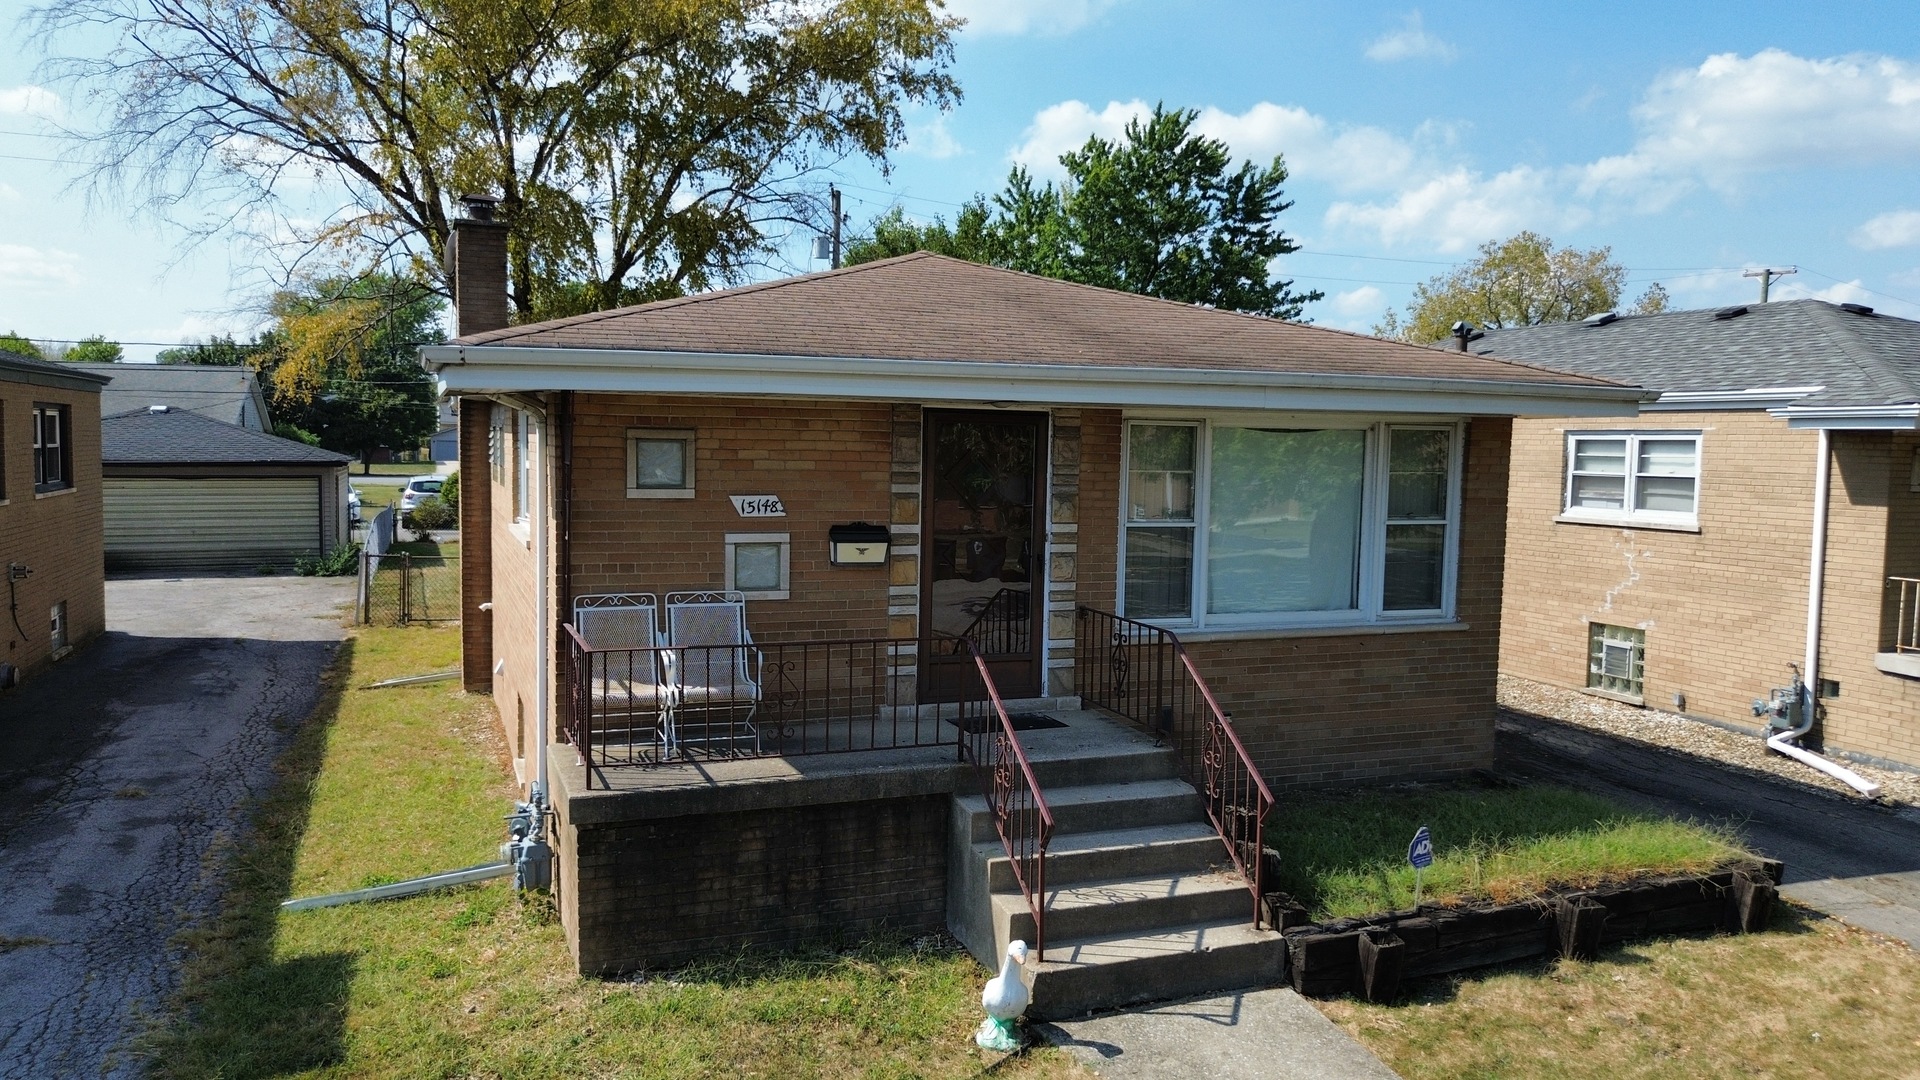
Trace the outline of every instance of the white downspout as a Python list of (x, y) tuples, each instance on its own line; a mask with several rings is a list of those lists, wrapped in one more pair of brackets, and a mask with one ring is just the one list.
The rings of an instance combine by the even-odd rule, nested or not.
[[(544, 414), (535, 414), (534, 428), (540, 466), (531, 471), (534, 491), (530, 512), (535, 560), (534, 639), (536, 665), (536, 761), (530, 797), (536, 808), (545, 810), (548, 792), (548, 747), (550, 724), (551, 666), (548, 572), (549, 566), (549, 483), (548, 420)], [(541, 835), (541, 824), (537, 816), (533, 836)]]
[(1876, 794), (1881, 786), (1793, 742), (1811, 730), (1816, 718), (1819, 682), (1819, 653), (1831, 479), (1831, 453), (1830, 430), (1818, 429), (1818, 458), (1815, 478), (1813, 528), (1802, 686), (1803, 697), (1801, 725), (1773, 735), (1766, 740), (1770, 748), (1831, 775), (1867, 796)]

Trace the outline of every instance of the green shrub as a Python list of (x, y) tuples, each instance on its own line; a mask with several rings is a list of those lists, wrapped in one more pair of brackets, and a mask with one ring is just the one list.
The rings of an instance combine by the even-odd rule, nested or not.
[(306, 576), (345, 576), (356, 572), (360, 547), (357, 543), (343, 542), (326, 554), (317, 556), (301, 556), (295, 560), (296, 573)]
[(457, 523), (458, 517), (457, 512), (440, 497), (436, 495), (423, 498), (408, 515), (403, 523), (407, 528), (419, 531), (451, 528)]
[(444, 481), (438, 497), (457, 513), (459, 508), (459, 473), (456, 471), (449, 474)]

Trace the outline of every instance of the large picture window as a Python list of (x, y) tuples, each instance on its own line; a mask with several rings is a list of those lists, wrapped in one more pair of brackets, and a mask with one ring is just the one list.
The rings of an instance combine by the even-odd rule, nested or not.
[(1688, 527), (1696, 526), (1699, 479), (1699, 433), (1646, 433), (1572, 434), (1568, 436), (1567, 471), (1563, 517), (1569, 520)]
[(1123, 528), (1123, 612), (1130, 617), (1219, 628), (1350, 623), (1449, 616), (1458, 512), (1458, 426), (1381, 424), (1333, 428), (1254, 427), (1217, 422), (1134, 421), (1128, 425)]

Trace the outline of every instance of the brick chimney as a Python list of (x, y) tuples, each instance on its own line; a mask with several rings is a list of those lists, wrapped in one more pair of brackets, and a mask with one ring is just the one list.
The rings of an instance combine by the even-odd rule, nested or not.
[(452, 289), (455, 320), (454, 335), (458, 337), (504, 328), (510, 322), (507, 291), (506, 224), (495, 220), (496, 197), (468, 193), (458, 197), (465, 213), (453, 222), (445, 256), (445, 265)]

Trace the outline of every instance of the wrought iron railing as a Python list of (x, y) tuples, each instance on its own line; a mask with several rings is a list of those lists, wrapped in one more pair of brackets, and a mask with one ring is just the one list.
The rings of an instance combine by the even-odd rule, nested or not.
[(909, 639), (864, 639), (645, 648), (593, 648), (571, 624), (563, 624), (566, 664), (563, 734), (588, 768), (587, 786), (595, 786), (595, 770), (623, 766), (650, 766), (693, 758), (787, 757), (948, 745), (959, 746), (961, 732), (970, 724), (985, 728), (986, 699), (942, 705), (918, 705), (914, 679), (921, 658), (952, 643)]
[(1044, 959), (1045, 941), (1046, 855), (1054, 829), (1054, 817), (980, 650), (971, 640), (957, 639), (957, 648), (972, 659), (971, 675), (961, 684), (971, 692), (962, 696), (987, 704), (987, 710), (974, 712), (962, 726), (964, 755), (975, 764), (995, 825), (1034, 922), (1034, 951), (1036, 959)]
[(1888, 577), (1888, 584), (1898, 590), (1894, 645), (1895, 652), (1920, 652), (1920, 578)]
[(1075, 688), (1084, 704), (1129, 721), (1174, 748), (1185, 778), (1202, 792), (1209, 819), (1253, 894), (1255, 927), (1265, 922), (1266, 869), (1264, 824), (1275, 800), (1225, 711), (1221, 707), (1177, 636), (1163, 628), (1081, 605), (1076, 614)]
[(1033, 594), (1031, 590), (1003, 587), (992, 596), (975, 618), (958, 636), (972, 642), (983, 654), (994, 655), (1024, 654), (1030, 651), (1033, 626)]

